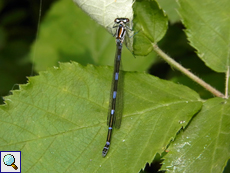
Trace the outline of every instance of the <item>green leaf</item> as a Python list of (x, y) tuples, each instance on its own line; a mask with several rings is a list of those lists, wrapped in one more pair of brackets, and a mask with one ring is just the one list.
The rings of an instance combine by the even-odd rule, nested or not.
[[(61, 0), (54, 4), (41, 24), (40, 30), (39, 37), (34, 44), (32, 48), (31, 58), (35, 65), (35, 70), (38, 71), (46, 70), (48, 67), (57, 66), (59, 61), (64, 62), (68, 62), (71, 60), (76, 61), (84, 65), (88, 64), (103, 65), (113, 65), (114, 61), (115, 51), (115, 38), (110, 34), (103, 28), (97, 24), (78, 7), (72, 2), (64, 0)], [(147, 57), (138, 57), (134, 58), (131, 52), (124, 47), (122, 51), (122, 69), (132, 71), (144, 71), (148, 69), (155, 60), (154, 58), (156, 55), (151, 55)], [(110, 21), (114, 22), (115, 17)]]
[(20, 90), (14, 91), (12, 95), (5, 98), (7, 104), (0, 106), (0, 124), (1, 128), (0, 139), (0, 147), (2, 151), (22, 151), (22, 172), (137, 172), (145, 166), (146, 162), (151, 162), (155, 154), (163, 152), (170, 141), (181, 128), (186, 126), (196, 112), (201, 108), (202, 104), (198, 95), (187, 87), (170, 82), (162, 80), (144, 73), (134, 73), (128, 72), (122, 73), (124, 78), (124, 94), (123, 98), (124, 106), (121, 128), (113, 131), (111, 147), (108, 155), (103, 159), (101, 155), (106, 140), (107, 130), (106, 119), (109, 105), (110, 85), (110, 81), (112, 77), (112, 68), (104, 67), (98, 67), (90, 65), (86, 66), (82, 66), (76, 63), (61, 63), (60, 66), (45, 72), (41, 72), (39, 76), (29, 78), (29, 83), (26, 85), (21, 85)]
[(179, 10), (181, 16), (186, 27), (186, 33), (191, 44), (197, 51), (200, 58), (205, 62), (207, 66), (218, 72), (226, 72), (227, 68), (230, 64), (230, 34), (229, 30), (230, 26), (230, 9), (229, 11), (230, 4), (230, 0), (218, 0), (220, 1), (212, 0), (195, 0), (191, 1), (185, 0), (179, 0), (180, 9)]
[(152, 50), (152, 43), (157, 43), (165, 34), (166, 33), (168, 20), (163, 11), (159, 7), (155, 0), (136, 0), (133, 6), (134, 10), (134, 21), (133, 19), (134, 27), (134, 31), (138, 33), (134, 36), (134, 43), (133, 48), (135, 56), (136, 55), (148, 55)]
[(177, 12), (178, 7), (178, 3), (177, 5), (176, 0), (159, 0), (157, 1), (162, 8), (163, 9), (164, 9), (169, 19), (170, 23), (175, 23), (181, 20), (180, 19), (180, 18)]
[(205, 102), (203, 107), (201, 111), (197, 114), (187, 128), (179, 134), (175, 141), (172, 143), (168, 149), (168, 153), (165, 158), (164, 164), (162, 169), (166, 169), (168, 173), (169, 172), (204, 173), (213, 173), (222, 172), (228, 161), (230, 154), (230, 133), (230, 118), (229, 114), (230, 110), (230, 106), (229, 101), (219, 98), (215, 98), (209, 100)]

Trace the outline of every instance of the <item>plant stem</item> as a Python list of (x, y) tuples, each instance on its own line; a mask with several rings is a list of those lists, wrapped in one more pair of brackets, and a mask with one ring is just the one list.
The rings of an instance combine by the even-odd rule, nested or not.
[(225, 97), (227, 100), (228, 96), (228, 89), (229, 79), (229, 75), (230, 71), (229, 70), (229, 65), (227, 68), (226, 77), (225, 90)]
[(210, 85), (205, 82), (201, 79), (195, 75), (178, 63), (166, 54), (155, 44), (153, 42), (153, 48), (167, 63), (183, 73), (194, 81), (201, 85), (202, 86), (207, 90), (213, 94), (214, 95), (218, 97), (226, 98), (225, 97), (220, 91), (219, 91), (214, 88)]

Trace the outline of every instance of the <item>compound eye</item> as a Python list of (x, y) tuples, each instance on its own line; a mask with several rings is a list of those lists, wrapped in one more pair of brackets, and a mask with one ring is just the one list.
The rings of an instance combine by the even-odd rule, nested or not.
[(120, 23), (120, 20), (117, 18), (113, 21), (118, 24)]
[(124, 23), (128, 23), (129, 21), (129, 19), (127, 18), (123, 20)]

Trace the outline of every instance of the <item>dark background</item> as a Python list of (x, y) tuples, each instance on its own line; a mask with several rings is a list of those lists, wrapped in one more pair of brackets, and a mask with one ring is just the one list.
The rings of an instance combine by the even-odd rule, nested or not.
[[(40, 6), (40, 0), (1, 0), (0, 3), (0, 97), (0, 104), (3, 104), (3, 100), (2, 96), (10, 95), (10, 90), (18, 88), (17, 84), (22, 84), (27, 82), (26, 76), (30, 76), (37, 73), (32, 72), (32, 65), (29, 60), (28, 55), (31, 45), (35, 39), (38, 26)], [(53, 2), (57, 0), (46, 0), (42, 2), (41, 15), (41, 21)]]

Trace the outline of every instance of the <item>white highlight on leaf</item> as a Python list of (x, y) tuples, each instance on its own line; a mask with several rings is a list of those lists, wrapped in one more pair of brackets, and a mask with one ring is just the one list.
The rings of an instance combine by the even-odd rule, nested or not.
[(132, 1), (134, 0), (116, 0), (118, 1), (110, 0), (73, 0), (76, 4), (92, 18), (98, 23), (103, 26), (110, 32), (112, 32), (111, 29), (112, 28), (114, 23), (114, 19), (118, 17), (125, 17), (130, 19), (131, 22), (133, 18), (133, 11), (132, 6), (134, 2)]
[(186, 121), (182, 120), (178, 122), (180, 123), (178, 124), (181, 124), (186, 123), (184, 122)]

